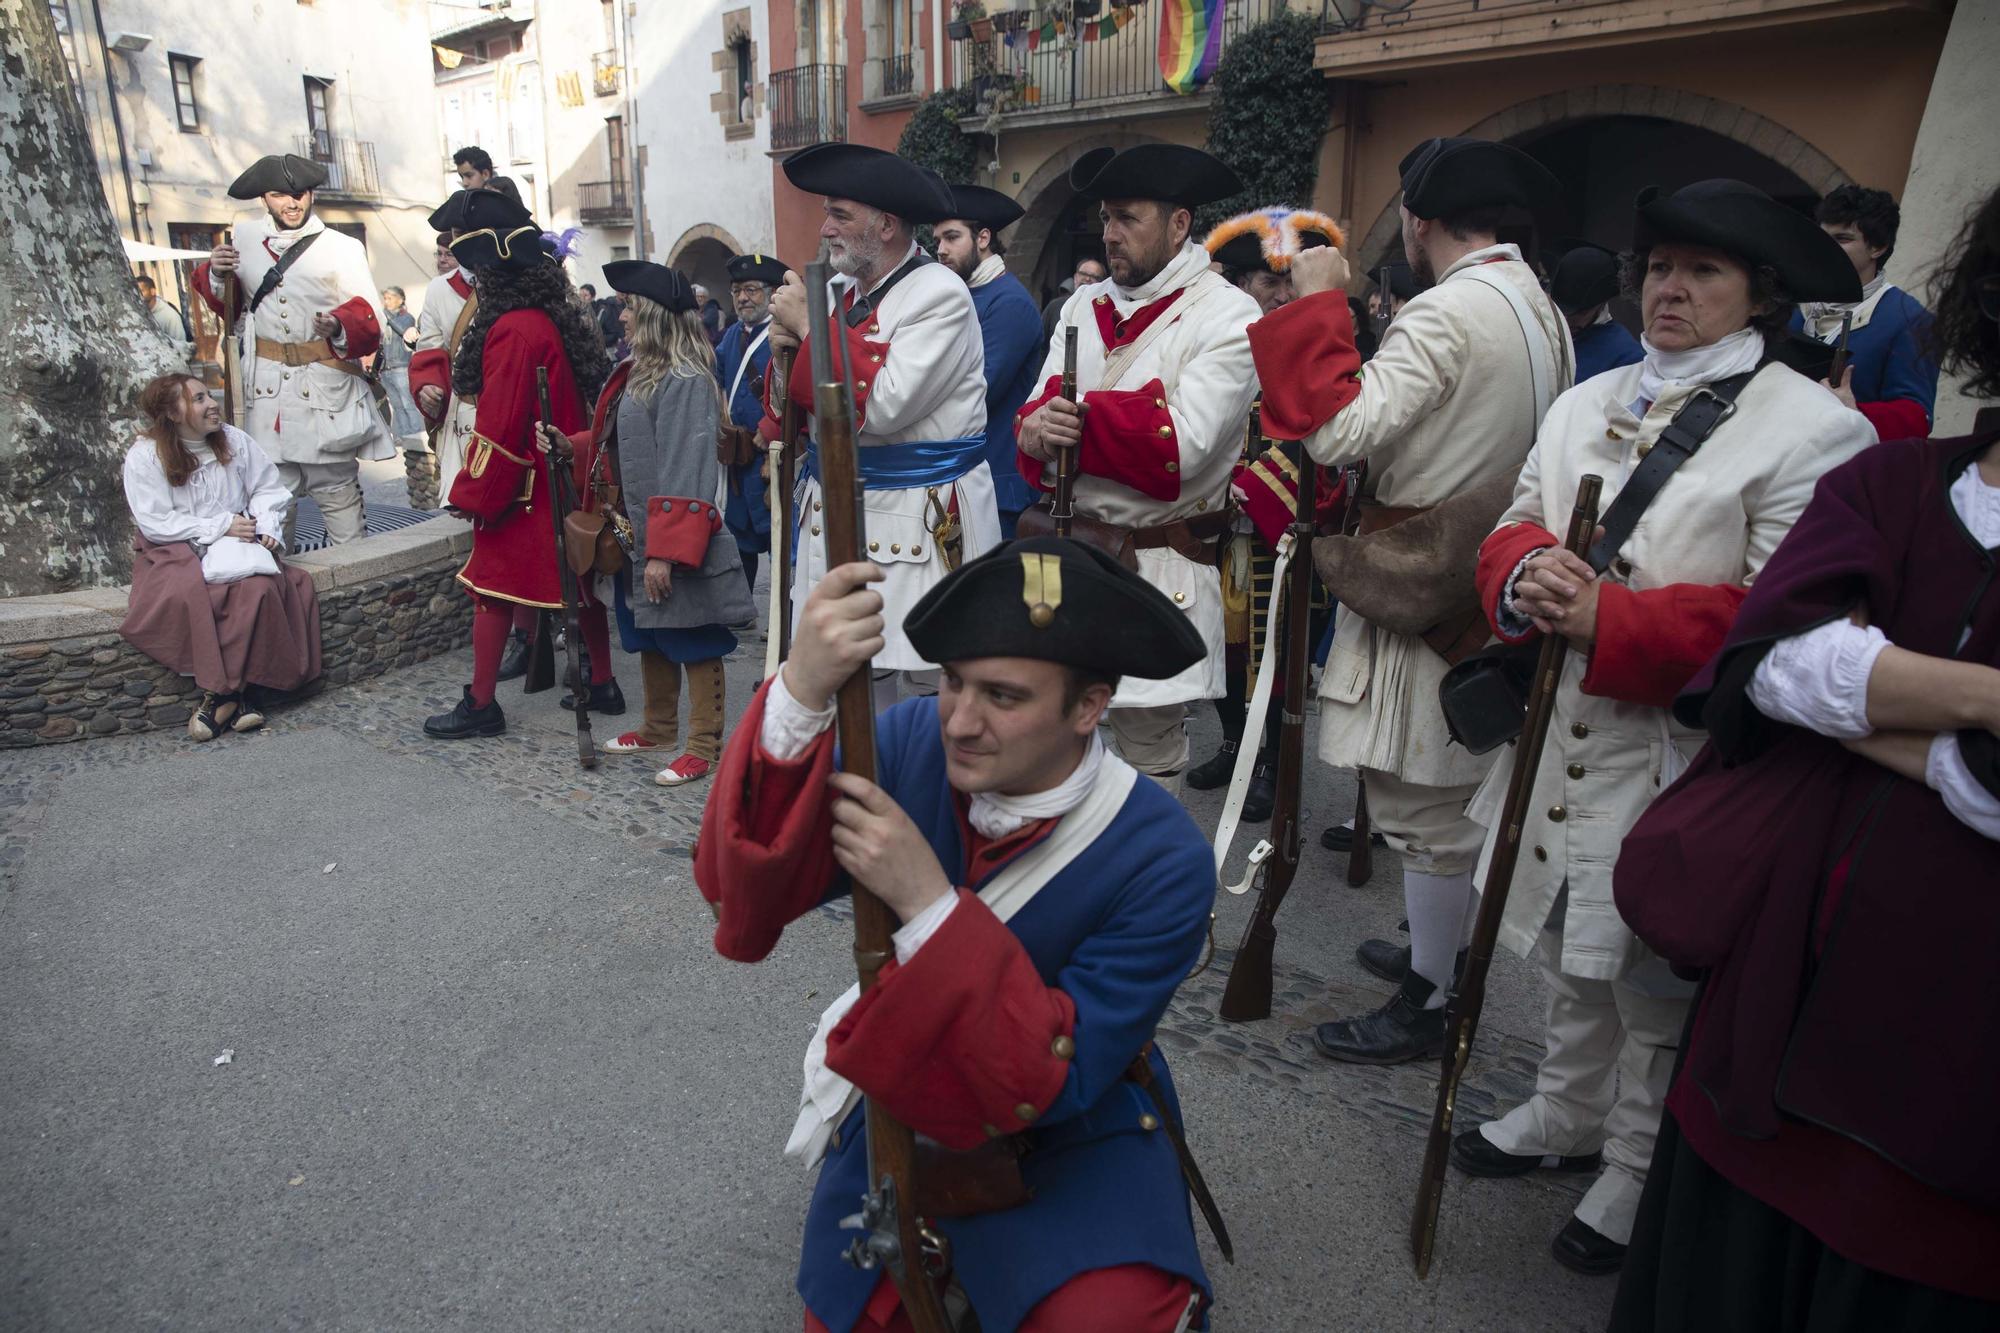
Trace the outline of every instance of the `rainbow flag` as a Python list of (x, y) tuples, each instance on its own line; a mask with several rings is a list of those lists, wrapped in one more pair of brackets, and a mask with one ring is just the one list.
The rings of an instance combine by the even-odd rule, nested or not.
[(1179, 94), (1187, 94), (1206, 82), (1213, 74), (1218, 61), (1222, 37), (1222, 0), (1163, 0), (1158, 51), (1158, 63), (1165, 83)]

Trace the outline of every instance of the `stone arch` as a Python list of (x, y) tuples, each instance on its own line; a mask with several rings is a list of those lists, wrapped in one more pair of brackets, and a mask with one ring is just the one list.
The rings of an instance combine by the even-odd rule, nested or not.
[[(1523, 146), (1547, 135), (1590, 120), (1617, 117), (1645, 118), (1699, 129), (1738, 143), (1793, 175), (1817, 195), (1853, 180), (1831, 157), (1785, 125), (1735, 103), (1675, 88), (1630, 84), (1609, 84), (1558, 91), (1518, 103), (1488, 116), (1461, 131), (1465, 136), (1503, 141)], [(1400, 190), (1384, 205), (1354, 253), (1368, 259), (1390, 248), (1400, 231)]]
[(731, 255), (742, 254), (746, 248), (729, 232), (716, 224), (699, 223), (690, 227), (680, 235), (669, 249), (666, 262), (670, 266), (677, 266), (684, 253), (696, 242), (705, 239), (715, 241), (728, 250)]
[(1082, 155), (1103, 146), (1120, 150), (1161, 140), (1154, 136), (1121, 130), (1084, 136), (1069, 142), (1050, 155), (1030, 176), (1015, 198), (1028, 209), (1006, 237), (1008, 267), (1033, 293), (1068, 276), (1044, 271), (1055, 258), (1046, 253), (1051, 234), (1076, 194), (1067, 181), (1071, 167)]
[(720, 303), (726, 312), (729, 307), (729, 277), (726, 265), (730, 259), (743, 252), (743, 248), (728, 231), (718, 226), (704, 223), (691, 227), (678, 238), (670, 252), (669, 265), (686, 274), (690, 280), (705, 287), (710, 297)]

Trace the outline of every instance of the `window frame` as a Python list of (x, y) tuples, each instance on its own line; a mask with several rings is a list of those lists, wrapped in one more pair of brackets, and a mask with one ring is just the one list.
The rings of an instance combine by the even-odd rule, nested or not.
[(184, 133), (201, 133), (202, 127), (198, 94), (195, 85), (195, 69), (200, 63), (200, 57), (168, 52), (170, 83), (173, 91), (178, 128)]

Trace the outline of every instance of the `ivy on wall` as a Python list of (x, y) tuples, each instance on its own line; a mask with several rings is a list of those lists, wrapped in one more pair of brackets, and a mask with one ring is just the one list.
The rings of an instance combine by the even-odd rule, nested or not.
[(974, 116), (976, 105), (975, 95), (970, 88), (948, 88), (931, 94), (918, 103), (899, 140), (897, 150), (900, 156), (937, 172), (948, 184), (972, 184), (978, 163), (975, 141), (960, 129), (961, 122)]
[(1234, 214), (1267, 205), (1311, 206), (1320, 140), (1327, 128), (1333, 93), (1332, 83), (1313, 67), (1317, 23), (1300, 12), (1282, 11), (1234, 39), (1225, 49), (1212, 83), (1216, 95), (1210, 111), (1207, 150), (1230, 165), (1245, 182), (1244, 192), (1196, 211), (1195, 228), (1197, 235)]

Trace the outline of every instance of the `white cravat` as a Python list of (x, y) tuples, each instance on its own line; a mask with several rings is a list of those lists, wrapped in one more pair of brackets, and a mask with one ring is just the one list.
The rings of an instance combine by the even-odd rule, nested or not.
[(1642, 337), (1641, 342), (1645, 355), (1641, 367), (1639, 398), (1643, 406), (1635, 409), (1635, 415), (1644, 416), (1644, 408), (1658, 401), (1669, 389), (1704, 385), (1755, 369), (1763, 357), (1766, 344), (1762, 332), (1754, 327), (1746, 327), (1713, 343), (1681, 351), (1664, 351)]
[(967, 281), (968, 287), (978, 288), (996, 279), (1006, 271), (1004, 257), (997, 255), (990, 255), (981, 261)]
[(1855, 302), (1809, 302), (1800, 304), (1800, 312), (1804, 330), (1808, 335), (1823, 341), (1833, 338), (1838, 332), (1842, 316), (1854, 312), (1878, 296), (1887, 285), (1886, 275), (1878, 270), (1876, 276), (1862, 286), (1862, 300)]

